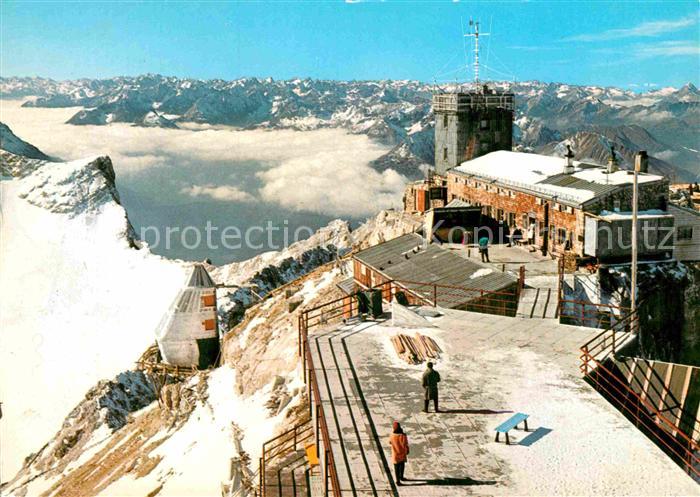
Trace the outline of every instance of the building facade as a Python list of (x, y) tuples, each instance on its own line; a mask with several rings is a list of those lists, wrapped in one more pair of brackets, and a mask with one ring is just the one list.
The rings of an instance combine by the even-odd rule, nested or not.
[(433, 109), (435, 117), (435, 167), (438, 174), (445, 175), (448, 170), (458, 166), (463, 162), (497, 150), (512, 150), (513, 94), (490, 89), (485, 85), (477, 90), (468, 92), (438, 93), (433, 96)]
[[(632, 174), (609, 167), (576, 162), (567, 165), (567, 159), (540, 155), (500, 151), (465, 163), (447, 172), (447, 202), (458, 199), (470, 205), (481, 206), (484, 215), (508, 226), (511, 232), (519, 228), (524, 238), (541, 249), (544, 253), (559, 253), (569, 250), (580, 256), (597, 254), (585, 254), (585, 241), (586, 217), (627, 212), (632, 210)], [(661, 176), (639, 173), (639, 210), (653, 218), (653, 213), (665, 214), (668, 200), (668, 181)]]

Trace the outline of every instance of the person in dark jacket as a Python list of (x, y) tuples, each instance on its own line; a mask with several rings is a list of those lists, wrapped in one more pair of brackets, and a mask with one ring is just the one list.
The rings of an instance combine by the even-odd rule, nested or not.
[(397, 485), (402, 485), (402, 480), (404, 480), (404, 474), (405, 466), (409, 452), (408, 438), (401, 427), (399, 422), (395, 421), (393, 423), (393, 431), (390, 436), (389, 443), (391, 448), (392, 458), (392, 463), (394, 464), (395, 476)]
[(424, 406), (424, 412), (428, 412), (429, 401), (433, 399), (435, 410), (435, 412), (439, 412), (438, 403), (438, 384), (441, 379), (439, 373), (433, 369), (433, 362), (427, 362), (427, 369), (424, 373), (422, 379), (422, 385), (425, 391)]

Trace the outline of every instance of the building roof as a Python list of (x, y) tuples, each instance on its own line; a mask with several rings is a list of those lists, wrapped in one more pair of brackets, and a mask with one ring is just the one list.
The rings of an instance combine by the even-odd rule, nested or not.
[(337, 283), (337, 287), (347, 295), (351, 295), (357, 292), (359, 288), (355, 281), (353, 277), (350, 277)]
[[(578, 205), (616, 190), (621, 187), (632, 184), (633, 176), (630, 171), (620, 170), (608, 174), (605, 166), (577, 161), (573, 161), (574, 172), (568, 175), (563, 172), (565, 158), (518, 152), (496, 151), (461, 164), (453, 170), (464, 175), (472, 175), (518, 189), (523, 189), (551, 197), (555, 197), (563, 203)], [(664, 180), (663, 176), (645, 173), (639, 173), (638, 178), (639, 183), (645, 183)]]
[(518, 279), (510, 273), (497, 271), (491, 266), (467, 259), (436, 244), (426, 244), (422, 236), (415, 234), (407, 234), (359, 252), (353, 258), (378, 271), (391, 279), (406, 283), (402, 285), (432, 301), (434, 288), (426, 284), (435, 284), (459, 287), (462, 289), (438, 288), (438, 302), (451, 302), (443, 307), (454, 307), (466, 301), (479, 296), (479, 291), (467, 291), (463, 289), (493, 291), (500, 291), (516, 283)]
[(212, 279), (202, 264), (195, 264), (192, 269), (187, 285), (189, 287), (194, 287), (211, 288), (216, 286), (215, 282)]
[[(608, 221), (623, 220), (631, 220), (633, 216), (633, 213), (629, 211), (623, 211), (617, 212), (604, 210), (600, 212), (599, 217)], [(670, 218), (675, 217), (670, 212), (657, 209), (651, 209), (653, 210), (639, 211), (638, 214), (638, 219), (642, 220), (647, 219)]]
[(455, 198), (443, 207), (447, 208), (459, 208), (472, 207), (470, 204), (460, 199)]

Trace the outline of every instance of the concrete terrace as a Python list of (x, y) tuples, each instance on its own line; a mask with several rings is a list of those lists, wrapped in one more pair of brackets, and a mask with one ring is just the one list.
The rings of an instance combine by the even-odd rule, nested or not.
[[(597, 331), (564, 325), (550, 319), (521, 319), (457, 311), (444, 311), (444, 316), (430, 319), (421, 329), (387, 319), (376, 322), (354, 322), (312, 333), (309, 342), (344, 496), (389, 496), (412, 497), (482, 495), (700, 495), (699, 486), (582, 379), (578, 369), (578, 347)], [(395, 355), (389, 337), (397, 333), (414, 334), (417, 330), (436, 339), (445, 352), (435, 367), (442, 375), (440, 413), (422, 413), (421, 366), (409, 366)], [(409, 438), (411, 449), (406, 470), (407, 485), (397, 487), (393, 481), (388, 439), (394, 419), (401, 422)], [(528, 434), (520, 430), (511, 431), (511, 446), (494, 442), (494, 428), (517, 411), (530, 414)]]

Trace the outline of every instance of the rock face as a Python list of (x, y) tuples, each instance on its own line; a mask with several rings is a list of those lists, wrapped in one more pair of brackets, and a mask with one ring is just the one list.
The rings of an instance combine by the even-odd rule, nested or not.
[(46, 160), (52, 160), (49, 156), (45, 154), (36, 147), (28, 143), (16, 136), (6, 124), (0, 122), (0, 147), (1, 149), (16, 155), (26, 157), (31, 159)]
[[(106, 156), (69, 162), (50, 162), (43, 160), (29, 159), (0, 150), (0, 174), (24, 179), (17, 195), (32, 204), (52, 212), (66, 214), (73, 217), (85, 212), (96, 212), (103, 206), (112, 202), (121, 204), (115, 181), (115, 172), (110, 158)], [(124, 215), (124, 234), (130, 246), (137, 248), (135, 229)]]
[(681, 180), (691, 177), (668, 162), (652, 156), (656, 153), (663, 154), (668, 148), (657, 141), (642, 127), (635, 125), (630, 126), (608, 127), (592, 127), (585, 131), (580, 131), (568, 137), (564, 140), (547, 143), (535, 148), (539, 153), (550, 155), (562, 155), (562, 151), (566, 150), (566, 145), (570, 145), (577, 160), (591, 160), (600, 164), (605, 164), (609, 158), (611, 146), (615, 146), (616, 155), (623, 169), (633, 169), (635, 153), (641, 150), (645, 150), (650, 154), (649, 161), (649, 172), (670, 177), (672, 181), (676, 179)]
[[(399, 167), (410, 177), (420, 176), (421, 164), (433, 164), (433, 153), (428, 142), (415, 133), (428, 132), (433, 120), (430, 102), (434, 86), (414, 81), (330, 81), (303, 79), (276, 81), (271, 79), (245, 78), (232, 81), (184, 79), (155, 75), (96, 80), (56, 81), (37, 78), (0, 78), (0, 91), (9, 98), (21, 98), (32, 94), (40, 98), (26, 102), (25, 106), (46, 107), (84, 106), (68, 121), (72, 124), (105, 125), (114, 122), (126, 122), (138, 125), (171, 127), (179, 122), (221, 124), (246, 128), (283, 128), (305, 130), (326, 127), (341, 127), (351, 132), (364, 134), (396, 148), (376, 164), (376, 168)], [(646, 150), (657, 159), (668, 163), (679, 181), (697, 180), (699, 154), (696, 144), (700, 126), (700, 92), (691, 83), (679, 89), (666, 89), (639, 94), (614, 88), (531, 81), (519, 83), (492, 83), (498, 88), (507, 88), (516, 94), (516, 123), (514, 127), (516, 142), (520, 147), (535, 149), (585, 131), (604, 135), (620, 149)], [(609, 128), (617, 130), (612, 134), (604, 130)], [(658, 171), (668, 167), (658, 164)]]
[(684, 292), (684, 304), (685, 324), (682, 339), (683, 343), (681, 353), (680, 362), (684, 364), (688, 364), (697, 366), (700, 365), (700, 263), (687, 263), (690, 281)]
[(84, 399), (69, 413), (59, 431), (39, 452), (28, 456), (20, 473), (51, 471), (58, 472), (87, 449), (86, 444), (97, 430), (104, 426), (111, 432), (118, 430), (127, 424), (130, 415), (155, 401), (158, 396), (143, 373), (139, 371), (127, 371), (120, 374), (112, 380), (101, 381), (87, 392)]
[[(684, 341), (697, 340), (697, 335), (693, 335), (693, 330), (697, 331), (697, 313), (692, 309), (688, 313), (688, 298), (692, 300), (697, 291), (692, 282), (691, 273), (686, 265), (672, 260), (671, 262), (640, 265), (638, 273), (640, 333), (638, 355), (646, 359), (670, 362), (682, 362), (685, 348)], [(618, 295), (621, 306), (630, 307), (629, 292), (631, 278), (629, 266), (610, 266), (599, 271), (601, 287), (606, 293)]]
[(104, 203), (114, 201), (119, 203), (119, 196), (115, 183), (115, 174), (111, 160), (106, 156), (91, 159), (60, 163), (32, 160), (19, 160), (6, 153), (0, 153), (0, 159), (4, 171), (15, 177), (24, 178), (23, 187), (19, 193), (20, 197), (35, 205), (53, 212), (76, 215), (88, 210), (94, 210)]

